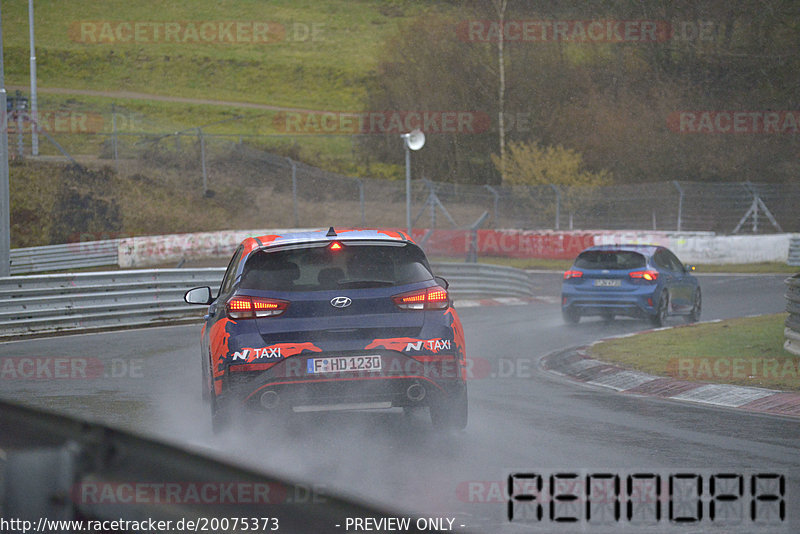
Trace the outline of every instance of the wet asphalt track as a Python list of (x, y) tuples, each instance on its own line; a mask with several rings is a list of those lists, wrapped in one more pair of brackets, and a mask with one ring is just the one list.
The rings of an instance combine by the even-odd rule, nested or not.
[[(800, 420), (624, 395), (576, 384), (539, 370), (538, 360), (548, 352), (612, 335), (648, 328), (647, 323), (625, 319), (607, 323), (589, 318), (575, 328), (562, 324), (558, 304), (539, 304), (461, 309), (470, 358), (485, 358), (469, 385), (470, 423), (464, 432), (452, 435), (433, 432), (422, 414), (408, 417), (393, 411), (304, 416), (292, 424), (279, 427), (256, 425), (215, 436), (211, 433), (206, 410), (200, 399), (199, 326), (185, 326), (28, 340), (0, 344), (0, 358), (52, 356), (97, 358), (102, 364), (102, 379), (0, 380), (1, 396), (131, 429), (238, 463), (294, 478), (325, 491), (346, 494), (423, 515), (449, 516), (477, 532), (661, 531), (621, 524), (608, 531), (584, 520), (564, 527), (546, 519), (538, 525), (509, 525), (504, 498), (496, 496), (510, 472), (538, 472), (548, 475), (566, 472), (627, 474), (643, 472), (712, 474), (718, 471), (746, 475), (777, 472), (787, 476), (786, 499), (789, 522), (776, 525), (780, 532), (800, 532)], [(704, 320), (783, 311), (784, 276), (703, 276)], [(741, 529), (713, 530), (708, 520), (695, 527), (675, 527), (662, 518), (663, 531), (695, 532), (715, 531), (770, 532), (776, 530), (745, 522)], [(559, 275), (535, 275), (538, 295), (558, 295)]]

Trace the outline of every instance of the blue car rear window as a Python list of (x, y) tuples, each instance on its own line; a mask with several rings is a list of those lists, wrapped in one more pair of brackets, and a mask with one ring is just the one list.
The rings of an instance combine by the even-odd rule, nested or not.
[(587, 251), (580, 254), (577, 258), (574, 265), (578, 268), (585, 269), (628, 270), (646, 267), (646, 259), (642, 254), (630, 251)]
[(240, 284), (241, 289), (285, 291), (316, 291), (349, 288), (368, 288), (396, 286), (433, 279), (423, 252), (418, 247), (411, 245), (398, 246), (345, 244), (341, 250), (332, 250), (325, 244), (285, 250), (255, 252), (247, 259)]

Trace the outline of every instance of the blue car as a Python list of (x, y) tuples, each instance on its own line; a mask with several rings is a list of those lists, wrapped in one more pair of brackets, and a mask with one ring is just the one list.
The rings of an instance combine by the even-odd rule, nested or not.
[(603, 245), (588, 248), (578, 255), (571, 268), (564, 273), (562, 285), (562, 314), (566, 323), (577, 324), (582, 316), (600, 316), (610, 321), (617, 315), (648, 319), (655, 326), (662, 326), (668, 316), (681, 316), (688, 322), (696, 322), (700, 318), (702, 306), (701, 290), (696, 277), (691, 274), (695, 267), (685, 265), (666, 247), (650, 245)]
[(209, 306), (201, 336), (201, 358), (204, 397), (210, 404), (213, 428), (222, 428), (227, 421), (245, 414), (359, 410), (375, 408), (428, 408), (434, 427), (463, 428), (467, 423), (466, 355), (463, 330), (443, 278), (435, 277), (423, 252), (405, 233), (375, 229), (332, 229), (246, 238), (235, 251), (216, 296), (208, 286), (186, 292), (185, 301)]

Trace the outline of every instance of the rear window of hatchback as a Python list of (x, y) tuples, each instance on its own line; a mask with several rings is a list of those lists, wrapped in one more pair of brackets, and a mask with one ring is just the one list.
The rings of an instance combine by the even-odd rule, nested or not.
[(587, 251), (580, 254), (576, 259), (574, 266), (578, 268), (590, 270), (626, 270), (642, 268), (646, 266), (646, 260), (645, 256), (637, 252), (629, 251), (604, 251)]
[(333, 250), (330, 243), (325, 243), (297, 246), (281, 249), (254, 252), (247, 260), (243, 272), (240, 288), (277, 291), (322, 291), (327, 290), (390, 287), (431, 280), (433, 276), (423, 252), (417, 246), (406, 244), (369, 244), (341, 242), (341, 249)]

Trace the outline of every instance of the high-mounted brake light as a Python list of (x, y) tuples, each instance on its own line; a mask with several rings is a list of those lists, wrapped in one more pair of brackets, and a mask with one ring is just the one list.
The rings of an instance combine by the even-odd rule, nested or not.
[(399, 308), (407, 310), (426, 310), (445, 309), (449, 307), (449, 297), (447, 291), (439, 285), (430, 287), (393, 296), (392, 300)]
[(334, 251), (338, 251), (342, 249), (343, 247), (341, 243), (335, 241), (329, 245), (329, 250)]
[(647, 281), (653, 281), (657, 280), (659, 272), (652, 270), (646, 270), (644, 271), (634, 271), (629, 273), (629, 277), (635, 279), (643, 279)]
[(564, 279), (579, 278), (583, 277), (583, 272), (578, 270), (569, 270), (564, 273)]
[(288, 308), (289, 302), (284, 300), (246, 296), (236, 296), (229, 300), (226, 307), (228, 317), (232, 319), (247, 319), (268, 317), (280, 315)]

